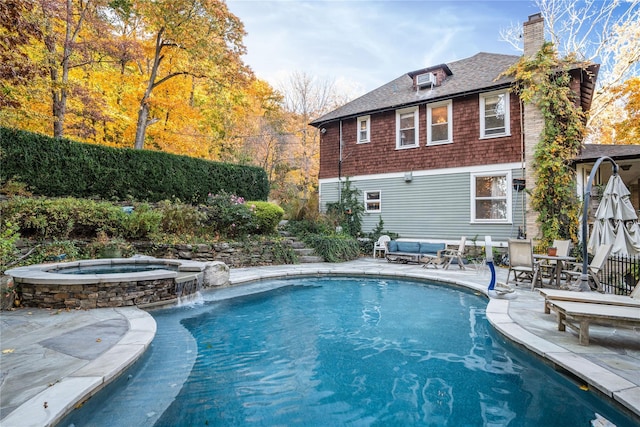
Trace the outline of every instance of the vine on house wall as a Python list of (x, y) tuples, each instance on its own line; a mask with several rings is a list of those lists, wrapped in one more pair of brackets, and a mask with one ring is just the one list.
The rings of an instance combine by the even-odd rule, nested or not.
[(540, 246), (550, 247), (554, 239), (570, 239), (576, 243), (580, 211), (580, 205), (576, 190), (576, 174), (570, 164), (571, 160), (578, 154), (584, 135), (585, 115), (577, 101), (577, 94), (570, 88), (571, 78), (569, 71), (577, 67), (578, 62), (573, 57), (559, 58), (556, 50), (552, 43), (546, 42), (533, 58), (522, 58), (504, 73), (516, 79), (515, 91), (525, 103), (532, 103), (538, 107), (544, 119), (544, 128), (539, 141), (535, 147), (533, 164), (535, 180), (535, 186), (531, 195), (532, 208), (539, 213), (537, 220), (540, 226)]

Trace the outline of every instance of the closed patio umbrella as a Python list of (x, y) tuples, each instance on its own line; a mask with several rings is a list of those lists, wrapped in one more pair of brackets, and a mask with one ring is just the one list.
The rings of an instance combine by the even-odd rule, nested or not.
[(602, 195), (602, 198), (595, 214), (595, 219), (592, 232), (588, 242), (589, 253), (594, 253), (601, 244), (613, 244), (611, 254), (632, 255), (640, 254), (640, 229), (637, 222), (638, 216), (630, 200), (630, 193), (618, 174), (613, 174), (609, 180)]

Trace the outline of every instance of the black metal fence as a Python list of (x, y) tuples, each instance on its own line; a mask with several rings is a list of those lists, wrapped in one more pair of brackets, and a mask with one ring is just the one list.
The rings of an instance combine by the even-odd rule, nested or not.
[(601, 282), (606, 293), (622, 295), (629, 295), (640, 279), (640, 257), (634, 257), (615, 255), (611, 255), (608, 260), (601, 274)]

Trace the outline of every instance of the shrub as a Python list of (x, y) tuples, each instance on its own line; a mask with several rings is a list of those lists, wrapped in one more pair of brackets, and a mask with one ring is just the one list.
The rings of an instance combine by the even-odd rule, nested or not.
[(154, 210), (147, 204), (142, 204), (135, 207), (133, 211), (124, 217), (123, 222), (123, 232), (124, 236), (133, 239), (142, 239), (148, 237), (150, 234), (157, 233), (160, 228), (163, 217), (162, 212)]
[(309, 234), (304, 239), (305, 243), (309, 244), (315, 250), (317, 254), (321, 256), (328, 262), (341, 262), (355, 259), (359, 257), (360, 253), (359, 245), (356, 239), (344, 234), (323, 235), (317, 234)]
[(112, 258), (129, 257), (135, 254), (135, 250), (131, 245), (123, 239), (110, 237), (103, 233), (99, 233), (97, 237), (85, 247), (85, 257), (92, 258)]
[(13, 260), (16, 249), (15, 243), (20, 237), (18, 225), (8, 221), (3, 221), (0, 225), (0, 271), (2, 271), (7, 264)]
[(53, 240), (55, 241), (40, 244), (37, 246), (28, 258), (24, 260), (26, 264), (37, 264), (47, 262), (68, 261), (77, 259), (81, 257), (81, 252), (74, 241), (67, 240)]
[(203, 209), (207, 216), (205, 223), (212, 231), (232, 238), (243, 237), (257, 230), (257, 227), (254, 216), (249, 207), (244, 204), (244, 199), (235, 195), (231, 195), (223, 191), (219, 194), (209, 195), (207, 204)]
[(13, 179), (19, 179), (35, 194), (51, 197), (98, 197), (104, 199), (127, 200), (132, 199), (153, 202), (176, 198), (197, 204), (205, 202), (209, 191), (217, 192), (224, 189), (254, 200), (266, 200), (269, 190), (268, 176), (262, 168), (215, 162), (156, 151), (125, 149), (80, 143), (64, 139), (57, 139), (28, 132), (0, 127), (0, 183)]
[(286, 230), (295, 235), (299, 237), (304, 239), (305, 236), (311, 234), (317, 234), (330, 235), (334, 233), (334, 228), (331, 223), (326, 220), (311, 221), (305, 220), (299, 221), (289, 221), (286, 226)]
[(270, 202), (256, 201), (253, 201), (244, 203), (252, 210), (255, 217), (256, 227), (256, 232), (262, 234), (269, 234), (275, 232), (276, 228), (283, 217), (285, 211), (279, 206)]
[(174, 203), (167, 201), (163, 201), (158, 204), (158, 210), (161, 214), (162, 219), (160, 228), (162, 232), (170, 234), (184, 235), (194, 233), (203, 227), (207, 217), (206, 213), (200, 210), (196, 207), (188, 204)]
[(59, 198), (55, 199), (15, 197), (2, 203), (3, 216), (9, 217), (18, 225), (23, 236), (28, 238), (65, 240), (70, 238), (93, 237), (100, 231), (110, 234), (116, 234), (120, 232), (125, 215), (121, 208), (105, 202), (96, 202), (91, 200), (68, 198)]

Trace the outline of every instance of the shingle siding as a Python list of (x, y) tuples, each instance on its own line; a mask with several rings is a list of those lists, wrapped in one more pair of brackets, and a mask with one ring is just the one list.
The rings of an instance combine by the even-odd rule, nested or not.
[[(357, 144), (356, 118), (342, 121), (342, 135), (343, 143), (341, 176), (357, 175), (438, 169), (443, 168), (517, 162), (521, 160), (521, 134), (519, 101), (515, 95), (510, 95), (510, 136), (486, 139), (480, 139), (479, 96), (475, 94), (455, 99), (453, 103), (453, 144), (427, 146), (427, 104), (419, 106), (419, 146), (415, 148), (396, 150), (396, 110), (371, 115), (371, 139), (369, 143)], [(325, 125), (326, 133), (321, 137), (320, 154), (320, 179), (338, 177), (340, 126), (340, 121)]]

